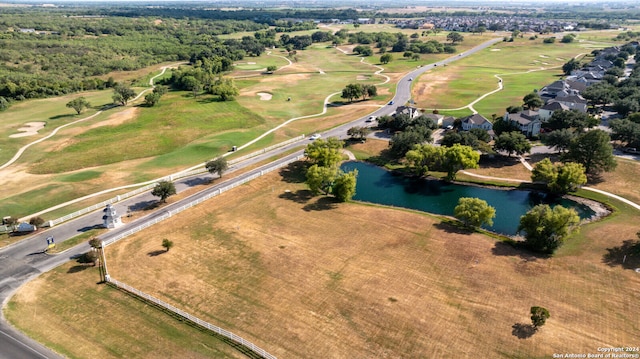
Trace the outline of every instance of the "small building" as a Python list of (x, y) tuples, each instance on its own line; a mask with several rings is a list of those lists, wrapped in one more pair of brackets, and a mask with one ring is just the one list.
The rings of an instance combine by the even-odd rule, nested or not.
[(545, 105), (539, 109), (538, 113), (539, 117), (540, 120), (544, 122), (550, 119), (555, 111), (563, 111), (571, 109), (567, 106), (559, 102), (550, 102)]
[(422, 115), (422, 114), (417, 108), (408, 106), (398, 106), (395, 111), (396, 112), (392, 115), (394, 116), (403, 115), (408, 115), (410, 119), (414, 119)]
[(568, 95), (566, 96), (559, 96), (548, 102), (557, 102), (562, 104), (566, 106), (572, 110), (576, 110), (583, 113), (587, 112), (588, 105), (588, 101), (579, 95)]
[(492, 131), (492, 123), (485, 118), (485, 117), (481, 115), (476, 113), (476, 114), (461, 118), (461, 126), (463, 131), (469, 131), (474, 128), (479, 128), (483, 129), (487, 131)]
[(117, 214), (116, 210), (111, 204), (107, 204), (107, 205), (103, 211), (104, 214), (102, 218), (103, 220), (103, 224), (104, 228), (110, 228), (108, 229), (116, 228), (122, 225), (121, 216)]
[(516, 113), (505, 113), (503, 119), (508, 122), (517, 125), (520, 130), (525, 136), (529, 137), (538, 136), (540, 132), (541, 127), (541, 123), (538, 111), (527, 110)]

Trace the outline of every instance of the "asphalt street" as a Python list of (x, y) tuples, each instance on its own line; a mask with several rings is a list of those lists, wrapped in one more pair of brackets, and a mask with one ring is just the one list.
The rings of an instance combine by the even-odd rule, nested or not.
[[(0, 302), (4, 305), (15, 291), (23, 284), (43, 273), (77, 257), (90, 249), (87, 243), (80, 244), (60, 254), (50, 255), (44, 253), (47, 237), (52, 236), (58, 244), (63, 241), (102, 224), (102, 210), (94, 212), (37, 233), (7, 247), (0, 249)], [(311, 140), (302, 140), (246, 160), (231, 167), (225, 174), (225, 180), (217, 180), (208, 188), (180, 201), (163, 207), (158, 210), (100, 236), (104, 240), (163, 215), (169, 211), (254, 174), (263, 170), (280, 164), (303, 153), (303, 148)], [(369, 116), (381, 116), (393, 113), (398, 106), (406, 104), (410, 99), (412, 80), (429, 70), (463, 58), (492, 45), (502, 39), (492, 39), (466, 52), (432, 64), (419, 67), (408, 74), (399, 81), (392, 105), (387, 105), (364, 117), (322, 133), (322, 137), (333, 137), (346, 138), (346, 132), (350, 127), (367, 125), (366, 120)], [(61, 358), (58, 355), (11, 327), (2, 317), (0, 321), (0, 359), (22, 359)], [(113, 205), (121, 216), (125, 216), (129, 208), (137, 209), (146, 207), (158, 199), (148, 192)], [(208, 173), (175, 181), (178, 193), (199, 184), (208, 182), (214, 177)], [(238, 169), (245, 168), (294, 150), (294, 152), (269, 163), (232, 178), (232, 173)]]

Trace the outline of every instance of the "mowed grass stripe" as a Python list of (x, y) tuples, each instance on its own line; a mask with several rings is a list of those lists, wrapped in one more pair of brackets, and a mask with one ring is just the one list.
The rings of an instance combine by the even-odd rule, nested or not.
[(75, 137), (72, 144), (59, 150), (47, 153), (42, 159), (31, 167), (33, 173), (55, 173), (125, 161), (140, 158), (155, 156), (175, 151), (189, 143), (212, 133), (238, 128), (250, 128), (263, 122), (260, 117), (239, 106), (234, 102), (219, 102), (210, 96), (201, 96), (195, 99), (181, 92), (167, 94), (160, 105), (143, 110), (137, 118), (116, 126), (104, 126), (89, 130)]

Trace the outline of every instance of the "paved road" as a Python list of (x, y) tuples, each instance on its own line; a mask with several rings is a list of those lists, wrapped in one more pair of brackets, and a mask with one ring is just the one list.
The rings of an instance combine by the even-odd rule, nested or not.
[[(0, 249), (0, 302), (4, 304), (21, 285), (43, 273), (79, 256), (90, 248), (87, 243), (80, 244), (61, 254), (53, 255), (44, 254), (43, 250), (46, 246), (46, 238), (52, 236), (59, 243), (80, 233), (102, 224), (102, 211), (97, 211), (38, 233), (10, 246)], [(101, 239), (106, 240), (146, 221), (151, 221), (171, 210), (256, 173), (302, 154), (303, 148), (310, 140), (303, 140), (271, 151), (242, 162), (231, 167), (225, 176), (239, 169), (255, 165), (260, 162), (291, 151), (296, 151), (275, 161), (225, 181), (217, 180), (215, 184), (200, 192), (173, 204), (164, 207), (150, 214), (100, 236)], [(353, 126), (366, 126), (365, 120), (371, 115), (379, 116), (393, 113), (398, 105), (402, 105), (410, 100), (410, 78), (414, 78), (431, 69), (470, 55), (501, 40), (494, 39), (464, 53), (431, 65), (424, 66), (413, 71), (404, 77), (398, 85), (393, 105), (385, 106), (371, 114), (323, 133), (324, 137), (346, 138), (346, 131)], [(39, 359), (44, 358), (60, 358), (56, 354), (12, 328), (2, 319), (0, 323), (0, 359), (9, 358)], [(121, 215), (126, 215), (128, 208), (143, 208), (157, 200), (148, 192), (113, 205)], [(179, 180), (175, 183), (178, 192), (211, 180), (213, 175), (205, 174)]]

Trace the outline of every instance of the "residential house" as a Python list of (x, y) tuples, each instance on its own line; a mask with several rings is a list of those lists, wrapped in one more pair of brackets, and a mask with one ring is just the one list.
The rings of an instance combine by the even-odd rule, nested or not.
[(541, 127), (541, 123), (540, 118), (538, 111), (529, 110), (525, 110), (517, 113), (505, 113), (503, 120), (512, 123), (518, 126), (521, 132), (528, 137), (538, 136), (540, 132)]
[(570, 108), (564, 104), (559, 102), (550, 102), (541, 107), (538, 111), (538, 117), (540, 121), (545, 122), (549, 120), (552, 116), (555, 111), (560, 111), (569, 110)]
[(401, 115), (405, 115), (409, 116), (410, 120), (420, 116), (422, 114), (418, 109), (414, 107), (404, 106), (398, 106), (393, 116)]
[(461, 118), (461, 122), (462, 130), (468, 131), (474, 128), (479, 128), (483, 129), (487, 131), (492, 131), (492, 123), (485, 118), (481, 115), (477, 114), (474, 114), (469, 116)]
[(570, 109), (580, 111), (578, 112), (587, 113), (588, 101), (579, 95), (569, 95), (565, 96), (559, 96), (548, 102), (558, 102), (565, 105)]

